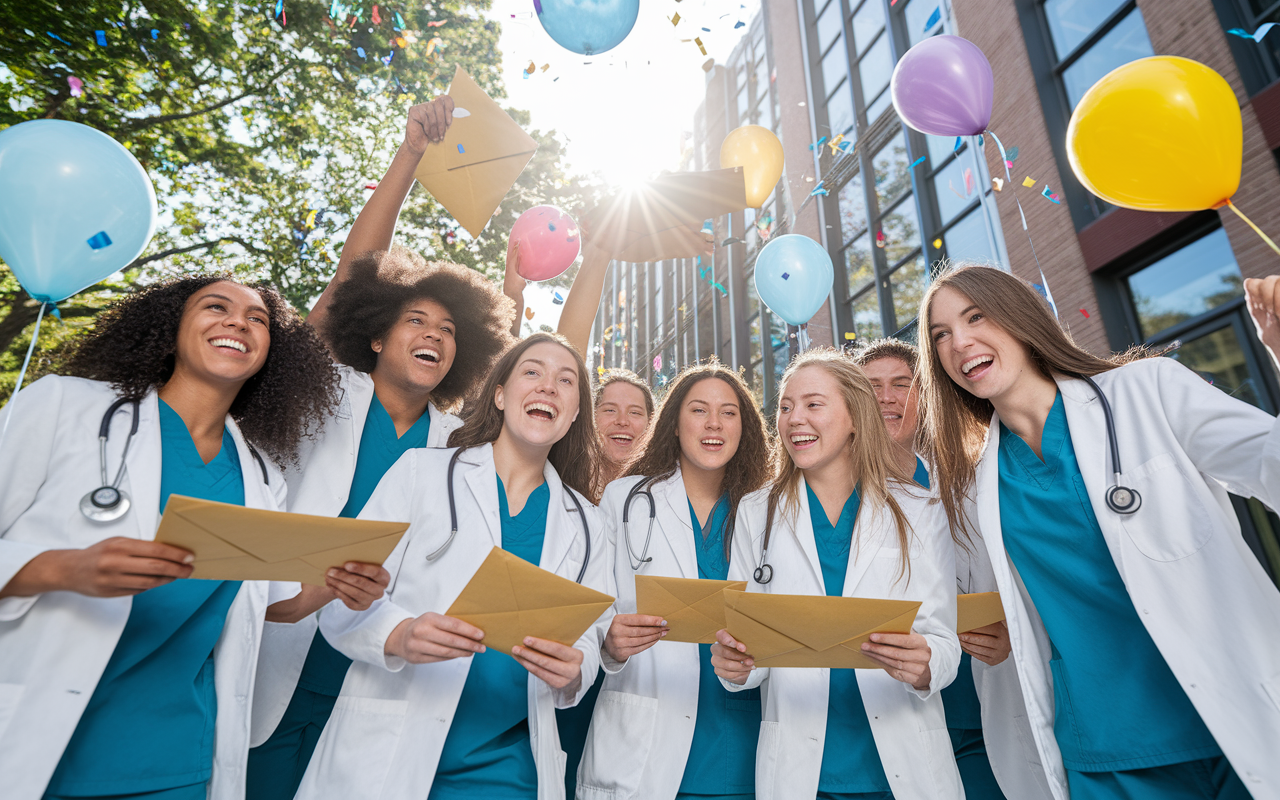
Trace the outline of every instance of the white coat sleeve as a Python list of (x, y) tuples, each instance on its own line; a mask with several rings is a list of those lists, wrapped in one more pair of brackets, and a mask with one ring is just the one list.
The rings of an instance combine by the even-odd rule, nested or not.
[[(319, 612), (319, 629), (330, 645), (349, 658), (383, 667), (394, 673), (403, 669), (408, 662), (399, 657), (386, 654), (385, 647), (389, 636), (401, 622), (416, 617), (394, 603), (394, 591), (406, 551), (414, 532), (412, 527), (401, 539), (384, 564), (391, 577), (388, 592), (363, 611), (353, 611), (336, 599)], [(409, 489), (416, 485), (416, 459), (402, 456), (385, 474), (361, 512), (358, 518), (391, 521), (413, 520), (413, 500), (422, 494)]]
[[(747, 504), (744, 500), (739, 506), (735, 519), (735, 528), (731, 544), (730, 562), (727, 579), (733, 581), (747, 581), (749, 591), (761, 591), (762, 587), (754, 581), (753, 577), (760, 550), (763, 533), (763, 514), (759, 514), (761, 519), (754, 526)], [(738, 692), (758, 688), (768, 676), (770, 668), (756, 668), (750, 674), (746, 682), (741, 685), (720, 678), (721, 683), (729, 692)], [(749, 654), (751, 643), (745, 643), (748, 648)]]
[[(31, 542), (16, 542), (6, 538), (6, 534), (15, 522), (32, 504), (48, 476), (52, 456), (59, 444), (58, 420), (60, 416), (64, 384), (56, 377), (45, 377), (31, 384), (10, 401), (0, 413), (0, 426), (12, 409), (12, 415), (4, 441), (0, 445), (0, 574), (0, 586), (6, 586), (22, 568), (38, 555), (55, 547)], [(38, 596), (26, 597), (11, 597), (0, 600), (0, 622), (14, 621), (25, 615), (38, 600)]]
[[(584, 654), (581, 670), (582, 679), (575, 692), (553, 689), (553, 698), (557, 708), (569, 708), (577, 705), (594, 684), (602, 664), (603, 642), (616, 611), (616, 604), (609, 607), (575, 643), (575, 647)], [(607, 545), (600, 510), (583, 499), (584, 508), (591, 533), (592, 554), (582, 584), (616, 597), (616, 592), (612, 591), (613, 552)]]
[(1187, 455), (1202, 473), (1218, 481), (1235, 494), (1254, 497), (1273, 509), (1280, 508), (1280, 420), (1245, 402), (1234, 398), (1210, 384), (1186, 367), (1168, 358), (1154, 358), (1133, 366), (1155, 370), (1159, 399), (1172, 432)]
[[(606, 490), (601, 502), (600, 510), (604, 534), (604, 545), (608, 554), (607, 562), (609, 587), (608, 592), (616, 598), (619, 596), (617, 574), (617, 560), (621, 555), (618, 550), (619, 510), (616, 503), (617, 495)], [(617, 661), (607, 651), (602, 637), (599, 653), (603, 670), (608, 674), (616, 674), (626, 666), (626, 661)], [(616, 599), (609, 621), (620, 612)], [(606, 637), (609, 628), (605, 628)]]
[(918, 690), (906, 683), (901, 684), (909, 691), (922, 699), (927, 699), (955, 681), (961, 656), (961, 649), (956, 631), (957, 619), (955, 548), (941, 503), (928, 503), (912, 523), (913, 535), (922, 545), (920, 554), (911, 559), (907, 597), (924, 597), (912, 630), (922, 635), (930, 647), (930, 686), (925, 690)]

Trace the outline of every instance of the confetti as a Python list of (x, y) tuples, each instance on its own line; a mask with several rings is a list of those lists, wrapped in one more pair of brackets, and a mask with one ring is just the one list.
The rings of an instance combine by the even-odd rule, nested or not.
[(911, 164), (909, 168), (913, 169), (917, 166), (925, 162), (926, 158), (925, 156), (921, 156), (913, 162)]
[(935, 8), (926, 21), (923, 31), (924, 33), (928, 33), (932, 28), (940, 22), (941, 18), (941, 7), (935, 7)]
[(971, 168), (965, 168), (963, 175), (966, 197), (972, 194), (975, 186), (975, 181)]
[(51, 32), (47, 32), (47, 35), (52, 38), (65, 44), (70, 45), (70, 42), (68, 42), (64, 39), (57, 35)]
[(525, 69), (524, 72), (527, 74), (532, 74), (536, 69), (536, 65), (532, 60)]
[(852, 341), (856, 339), (856, 333), (850, 332), (844, 332), (844, 339), (847, 341)]
[[(446, 24), (447, 20), (442, 20), (438, 21), (434, 21), (426, 23), (426, 27), (436, 28), (442, 26)], [(513, 13), (512, 18), (517, 17)]]
[(99, 250), (111, 245), (112, 241), (109, 236), (105, 231), (100, 231), (87, 240), (88, 245), (95, 250)]
[(1081, 308), (1079, 310), (1080, 312), (1086, 319), (1090, 318), (1090, 314), (1088, 312), (1085, 308)]
[(1028, 175), (1021, 184), (1027, 188), (1032, 188), (1036, 185), (1036, 180)]
[(562, 305), (564, 302), (564, 297), (558, 290), (554, 292), (552, 299), (552, 303), (556, 305)]
[(785, 272), (784, 271), (781, 276), (783, 280), (788, 280), (789, 278), (789, 273)]
[(1046, 184), (1043, 189), (1042, 196), (1056, 204), (1060, 204), (1060, 200), (1057, 194), (1051, 193), (1050, 187)]
[(934, 249), (942, 249), (943, 241), (941, 237), (934, 239), (932, 243)]
[(1013, 161), (1017, 159), (1019, 153), (1019, 149), (1017, 146), (1009, 147), (1005, 153), (1007, 161), (1011, 166)]
[(548, 227), (551, 232), (555, 232), (556, 228), (554, 224), (549, 222)]
[(457, 149), (459, 153), (465, 153), (465, 151), (464, 147), (460, 142), (457, 146)]
[(464, 108), (459, 107), (455, 107), (452, 113), (453, 118), (463, 118), (471, 116), (471, 112)]
[(394, 56), (395, 52), (393, 49), (388, 55), (380, 59), (384, 65), (389, 65)]
[(96, 41), (98, 45), (103, 47), (107, 46), (107, 42), (105, 34), (105, 31), (100, 30), (96, 30), (95, 33)]
[(740, 20), (739, 19), (734, 26), (735, 30), (745, 26), (745, 23)]
[[(283, 4), (284, 0), (277, 0), (276, 6), (275, 8), (274, 17), (281, 17), (283, 13)], [(374, 10), (375, 16), (377, 7), (374, 5)]]
[(599, 366), (598, 365), (597, 370), (598, 377), (603, 377), (605, 372), (605, 368), (603, 366)]
[(887, 243), (887, 238), (882, 230), (877, 232), (876, 237), (876, 246), (883, 249)]
[(963, 140), (961, 136), (957, 136), (953, 148), (953, 152), (958, 152), (962, 146)]
[(525, 313), (526, 319), (530, 320), (534, 317), (535, 313), (532, 308), (526, 308)]
[(771, 72), (771, 76), (770, 83), (776, 83), (777, 77), (777, 67), (775, 66)]
[(711, 32), (711, 29), (706, 27), (704, 27), (701, 29), (705, 32)]
[(1262, 40), (1278, 23), (1269, 22), (1259, 26), (1252, 34), (1241, 28), (1228, 29), (1227, 33), (1242, 38), (1251, 39), (1260, 44)]
[(997, 177), (992, 179), (993, 185), (994, 190), (998, 192), (1002, 191), (1004, 180)]
[(361, 59), (366, 59), (366, 54), (365, 50), (361, 47), (356, 48), (357, 53)]
[(160, 32), (158, 29), (151, 29), (150, 33), (153, 40), (157, 40)]
[(839, 150), (841, 144), (844, 140), (844, 134), (839, 134), (827, 144), (830, 147), (833, 158)]
[(79, 78), (72, 76), (68, 76), (67, 81), (70, 88), (70, 93), (72, 97), (80, 97), (82, 93), (83, 82)]
[(551, 66), (548, 62), (541, 67), (541, 70), (544, 74)]
[(656, 371), (661, 371), (662, 367), (662, 357), (660, 353), (659, 355), (655, 356), (653, 360), (653, 366)]
[(704, 56), (708, 55), (706, 49), (699, 36), (693, 40), (698, 47), (702, 55)]
[(379, 183), (375, 182), (365, 184), (363, 188), (366, 190), (377, 190)]
[(305, 227), (309, 229), (315, 227), (315, 223), (318, 210), (311, 210), (309, 213), (305, 223)]
[(824, 135), (818, 141), (814, 143), (809, 145), (809, 150), (812, 151), (822, 148), (820, 147), (826, 142), (828, 137)]
[(403, 18), (399, 12), (394, 12), (395, 20), (395, 28), (402, 30), (406, 27), (405, 26)]
[(817, 187), (811, 192), (809, 196), (812, 197), (818, 195), (829, 196), (829, 192), (820, 182)]
[[(379, 11), (378, 7), (376, 4), (372, 6), (372, 12), (371, 16), (372, 22), (376, 25), (381, 24), (382, 20)], [(281, 6), (284, 0), (279, 0)]]

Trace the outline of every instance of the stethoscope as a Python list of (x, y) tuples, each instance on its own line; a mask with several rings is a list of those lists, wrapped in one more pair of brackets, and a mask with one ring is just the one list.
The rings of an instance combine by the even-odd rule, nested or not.
[[(624, 537), (628, 552), (629, 560), (633, 571), (638, 571), (643, 565), (652, 561), (652, 557), (647, 556), (651, 540), (652, 530), (656, 516), (656, 506), (651, 490), (653, 478), (644, 478), (636, 483), (628, 493), (624, 503), (622, 517)], [(648, 514), (649, 518), (645, 541), (640, 556), (636, 556), (633, 549), (629, 533), (629, 509), (632, 502), (637, 496), (643, 496), (648, 504)]]
[[(85, 495), (79, 503), (81, 513), (92, 522), (111, 522), (124, 516), (132, 506), (130, 496), (119, 488), (126, 470), (127, 455), (132, 441), (138, 430), (140, 414), (140, 400), (132, 398), (119, 398), (109, 407), (101, 420), (98, 437), (102, 485)], [(132, 415), (131, 427), (120, 457), (120, 464), (113, 481), (109, 478), (106, 449), (112, 419), (117, 411), (126, 404), (130, 404)], [(246, 446), (261, 468), (264, 484), (269, 485), (269, 475), (263, 460), (257, 451), (246, 442)]]
[[(434, 551), (426, 555), (427, 562), (433, 562), (443, 555), (452, 543), (458, 533), (458, 526), (454, 490), (453, 474), (459, 458), (464, 451), (460, 447), (451, 457), (447, 470), (447, 493), (451, 525), (450, 534), (444, 543)], [(565, 485), (564, 489), (573, 502), (581, 521), (584, 535), (585, 550), (583, 563), (575, 581), (581, 584), (590, 560), (591, 552), (590, 532), (587, 519), (582, 505), (576, 495), (570, 488)]]
[[(1140, 508), (1142, 500), (1139, 492), (1122, 484), (1122, 472), (1120, 455), (1112, 411), (1107, 397), (1093, 379), (1087, 376), (1081, 376), (1093, 389), (1102, 406), (1112, 464), (1114, 469), (1112, 485), (1108, 489), (1104, 497), (1105, 502), (1109, 509), (1118, 514), (1125, 515), (1133, 514)], [(767, 553), (770, 542), (774, 504), (770, 497), (761, 557), (753, 575), (756, 584), (769, 584), (773, 576), (773, 569), (767, 560)]]

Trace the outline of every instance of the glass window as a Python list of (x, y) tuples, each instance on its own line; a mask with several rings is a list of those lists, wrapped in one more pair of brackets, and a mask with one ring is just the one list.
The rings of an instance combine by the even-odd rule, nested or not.
[[(941, 4), (940, 0), (910, 0), (906, 6), (903, 13), (910, 45), (914, 45), (931, 35), (942, 30), (942, 23)], [(933, 16), (935, 12), (939, 13), (936, 20)], [(932, 19), (933, 25), (927, 25)]]
[(1234, 327), (1229, 325), (1211, 333), (1183, 343), (1178, 349), (1172, 352), (1170, 356), (1195, 371), (1212, 384), (1232, 396), (1260, 407), (1260, 388), (1250, 374), (1245, 354)]
[(859, 64), (859, 72), (864, 100), (877, 97), (881, 91), (889, 84), (894, 66), (889, 44), (889, 40), (887, 36), (878, 40), (862, 58)]
[(932, 136), (926, 137), (930, 166), (935, 167), (945, 162), (950, 157), (954, 150), (956, 137)]
[(758, 100), (768, 95), (769, 88), (769, 74), (768, 61), (763, 51), (756, 65), (754, 80), (755, 84), (755, 98)]
[(848, 242), (867, 228), (866, 202), (861, 173), (857, 174), (840, 189), (838, 196), (838, 204), (841, 226), (841, 243)]
[(1095, 83), (1116, 67), (1140, 58), (1154, 55), (1141, 11), (1137, 7), (1062, 73), (1070, 107), (1074, 108), (1086, 91)]
[(884, 236), (884, 247), (887, 264), (891, 267), (920, 247), (920, 228), (913, 199), (909, 194), (904, 200), (882, 217), (881, 232)]
[(1150, 338), (1160, 331), (1202, 314), (1243, 295), (1243, 279), (1224, 230), (1219, 229), (1134, 274), (1127, 281), (1143, 338)]
[(987, 221), (982, 208), (978, 207), (972, 211), (949, 229), (943, 236), (949, 260), (995, 264), (999, 261), (992, 250), (991, 243), (987, 228)]
[(748, 87), (744, 84), (739, 91), (737, 98), (737, 112), (739, 121), (744, 123), (747, 118), (749, 110)]
[(865, 52), (875, 37), (884, 27), (884, 12), (881, 0), (865, 0), (853, 15), (853, 30), (857, 53)]
[(828, 93), (837, 86), (848, 75), (848, 64), (847, 55), (840, 38), (836, 43), (826, 54), (822, 60), (823, 91)]
[(840, 0), (831, 0), (817, 18), (816, 23), (819, 50), (825, 50), (841, 33), (843, 24)]
[(867, 340), (878, 338), (883, 335), (883, 324), (881, 318), (877, 293), (873, 286), (851, 304), (855, 338)]
[(1118, 9), (1125, 4), (1126, 0), (1045, 0), (1044, 11), (1055, 50), (1059, 59), (1065, 58)]
[(847, 82), (838, 87), (827, 102), (828, 125), (832, 136), (842, 133), (846, 134), (846, 139), (850, 138), (849, 134), (855, 123), (853, 100), (852, 94)]
[(961, 154), (936, 173), (931, 179), (938, 205), (941, 224), (945, 226), (980, 197), (984, 190), (985, 186), (977, 169), (970, 149), (966, 148)]
[(893, 201), (911, 188), (911, 182), (905, 132), (902, 132), (883, 147), (873, 158), (876, 195), (881, 209), (888, 207)]
[(870, 235), (866, 234), (860, 237), (850, 245), (845, 252), (847, 275), (847, 283), (850, 296), (855, 295), (866, 287), (874, 284), (875, 276), (870, 244)]
[(867, 121), (869, 125), (875, 122), (892, 104), (891, 92), (886, 88), (867, 108)]
[(904, 264), (890, 275), (889, 279), (893, 302), (896, 325), (900, 328), (907, 324), (916, 316), (928, 283), (925, 257), (921, 254)]

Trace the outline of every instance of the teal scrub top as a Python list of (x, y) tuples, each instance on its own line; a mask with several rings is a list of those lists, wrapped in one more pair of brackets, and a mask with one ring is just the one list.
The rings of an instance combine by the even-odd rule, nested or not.
[[(501, 800), (537, 800), (537, 775), (528, 722), (528, 672), (509, 654), (490, 649), (474, 656), (443, 749), (428, 800), (468, 800), (479, 796)], [(504, 484), (497, 477), (503, 549), (535, 565), (539, 564), (545, 535), (550, 493), (545, 482), (532, 492), (520, 514), (511, 517)]]
[[(753, 797), (756, 747), (762, 714), (760, 689), (729, 693), (719, 681), (710, 662), (710, 644), (699, 644), (699, 680), (696, 722), (691, 747), (679, 790), (681, 796)], [(726, 580), (729, 566), (724, 547), (724, 535), (728, 514), (728, 497), (722, 497), (713, 508), (711, 517), (705, 526), (699, 521), (691, 503), (688, 508), (694, 532), (699, 579)]]
[[(363, 428), (348, 500), (338, 517), (356, 518), (373, 493), (383, 476), (406, 451), (426, 447), (430, 429), (430, 413), (426, 410), (403, 436), (397, 436), (394, 423), (375, 393)], [(317, 630), (298, 682), (299, 687), (325, 696), (336, 697), (340, 694), (351, 660), (341, 654)]]
[(1107, 772), (1151, 768), (1221, 755), (1221, 751), (1143, 626), (1109, 551), (1091, 505), (1075, 454), (1060, 393), (1046, 421), (1041, 442), (1043, 462), (1024, 441), (1001, 424), (999, 435), (999, 498), (1004, 544), (1051, 638), (1055, 710), (1054, 732), (1067, 769), (1082, 772)]
[[(48, 794), (77, 797), (152, 792), (203, 783), (211, 777), (217, 703), (215, 691), (213, 650), (223, 630), (227, 613), (239, 590), (239, 581), (177, 580), (134, 596), (126, 626), (47, 787)], [(221, 451), (205, 465), (183, 420), (165, 401), (159, 400), (162, 455), (160, 494), (160, 510), (174, 493), (206, 500), (244, 505), (244, 488), (238, 454), (232, 436), (224, 429)]]
[[(829, 695), (825, 742), (819, 780), (819, 791), (824, 796), (830, 796), (891, 791), (877, 750), (857, 681), (856, 669), (831, 669), (830, 674)], [(853, 535), (860, 499), (856, 490), (847, 500), (835, 525), (831, 524), (823, 507), (811, 488), (806, 485), (812, 525), (827, 596), (837, 597), (843, 594)]]

